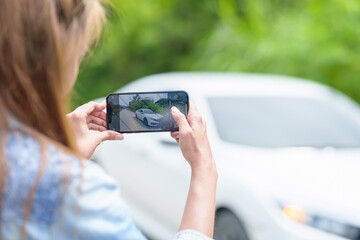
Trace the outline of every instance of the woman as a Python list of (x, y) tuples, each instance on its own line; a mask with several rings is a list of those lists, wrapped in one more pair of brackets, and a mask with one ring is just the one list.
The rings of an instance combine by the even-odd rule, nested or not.
[[(142, 234), (135, 225), (127, 208), (120, 196), (118, 187), (113, 179), (109, 176), (96, 164), (87, 160), (103, 140), (123, 140), (122, 134), (106, 130), (105, 103), (87, 103), (66, 116), (69, 107), (66, 100), (76, 78), (80, 61), (91, 45), (98, 37), (105, 18), (105, 11), (97, 0), (2, 0), (0, 8), (0, 183), (1, 239), (145, 239)], [(208, 239), (212, 237), (213, 228), (217, 174), (207, 137), (205, 124), (192, 103), (187, 118), (174, 107), (171, 112), (180, 130), (170, 135), (175, 138), (192, 170), (190, 188), (179, 231), (175, 239)]]

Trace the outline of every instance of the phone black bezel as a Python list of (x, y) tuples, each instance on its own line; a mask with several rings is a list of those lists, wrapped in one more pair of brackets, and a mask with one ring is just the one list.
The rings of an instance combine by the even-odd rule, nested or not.
[[(130, 92), (112, 93), (106, 96), (106, 107), (107, 111), (106, 115), (107, 117), (106, 121), (108, 131), (109, 129), (109, 121), (108, 123), (109, 116), (109, 112), (107, 107), (108, 105), (108, 98), (111, 96), (116, 95), (120, 95), (139, 94), (148, 94), (167, 93), (176, 93), (180, 92), (185, 93), (187, 100), (187, 109), (185, 116), (189, 115), (188, 114), (189, 108), (189, 94), (184, 90), (178, 90), (174, 91), (158, 91), (140, 92)], [(139, 133), (166, 132), (175, 132), (179, 130), (142, 130), (140, 131), (129, 131), (119, 132), (123, 134), (134, 133)]]

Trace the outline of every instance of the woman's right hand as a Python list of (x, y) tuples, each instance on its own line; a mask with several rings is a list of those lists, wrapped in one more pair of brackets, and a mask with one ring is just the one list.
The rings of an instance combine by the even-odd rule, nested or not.
[(202, 117), (199, 114), (194, 104), (190, 102), (189, 112), (187, 117), (176, 108), (174, 106), (171, 111), (173, 117), (179, 126), (179, 131), (171, 133), (171, 135), (178, 143), (185, 158), (189, 163), (192, 170), (190, 186), (188, 195), (182, 219), (179, 230), (192, 229), (204, 234), (211, 238), (212, 238), (214, 229), (217, 172), (207, 135), (206, 124)]
[(171, 107), (171, 112), (174, 119), (177, 123), (179, 127), (179, 132), (172, 132), (171, 135), (178, 143), (181, 149), (182, 153), (184, 157), (189, 163), (193, 171), (195, 170), (212, 167), (215, 165), (214, 162), (209, 142), (207, 135), (206, 124), (203, 118), (199, 114), (195, 105), (192, 101), (190, 101), (189, 112), (187, 117), (182, 113), (175, 107)]

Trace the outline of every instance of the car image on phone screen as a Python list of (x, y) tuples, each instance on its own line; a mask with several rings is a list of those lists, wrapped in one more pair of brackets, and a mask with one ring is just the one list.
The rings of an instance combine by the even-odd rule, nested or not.
[(144, 92), (122, 93), (109, 94), (106, 99), (107, 105), (107, 129), (123, 133), (150, 132), (178, 131), (178, 127), (171, 114), (170, 110), (172, 106), (177, 107), (183, 114), (187, 115), (189, 106), (188, 102), (189, 100), (188, 94), (184, 91), (171, 91), (167, 92)]

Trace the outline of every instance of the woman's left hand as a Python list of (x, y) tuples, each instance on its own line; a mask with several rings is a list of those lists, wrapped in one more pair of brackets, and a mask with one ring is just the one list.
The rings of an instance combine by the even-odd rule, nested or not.
[(117, 132), (113, 131), (107, 130), (106, 125), (106, 113), (102, 111), (106, 108), (106, 103), (105, 101), (101, 103), (90, 102), (79, 107), (72, 112), (66, 115), (68, 119), (69, 119), (73, 129), (76, 139), (77, 146), (80, 153), (85, 158), (89, 159), (95, 150), (98, 145), (102, 142), (106, 140), (122, 140), (124, 139), (123, 135)]

